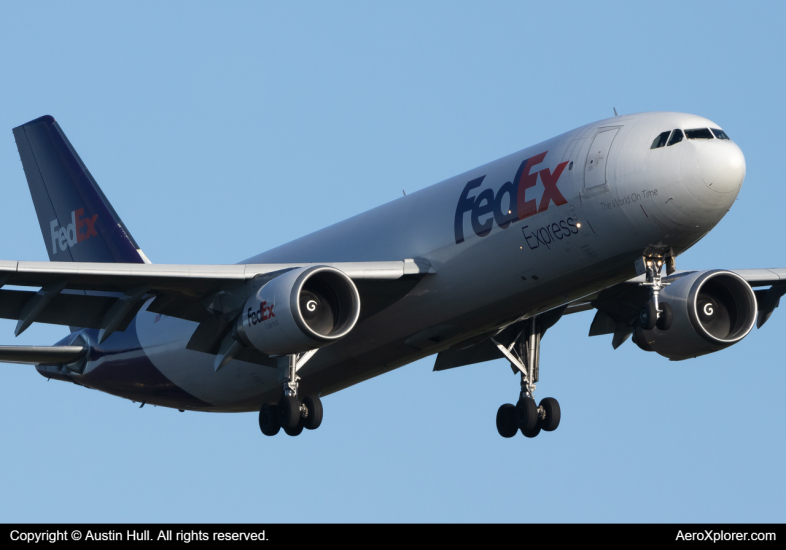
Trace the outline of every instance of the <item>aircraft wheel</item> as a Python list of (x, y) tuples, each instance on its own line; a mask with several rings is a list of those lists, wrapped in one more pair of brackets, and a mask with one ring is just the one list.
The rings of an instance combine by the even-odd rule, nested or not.
[(539, 422), (533, 429), (529, 430), (521, 430), (522, 434), (526, 437), (529, 438), (533, 438), (537, 436), (541, 431), (541, 426)]
[(661, 313), (658, 319), (656, 324), (657, 328), (664, 331), (669, 329), (671, 327), (673, 320), (673, 312), (672, 308), (669, 303), (665, 302), (660, 302), (661, 309)]
[(515, 416), (515, 406), (511, 404), (504, 404), (499, 407), (496, 418), (496, 423), (498, 432), (502, 437), (509, 438), (513, 437), (517, 433), (518, 429)]
[(282, 428), (288, 433), (293, 430), (298, 426), (301, 417), (300, 412), (300, 404), (296, 397), (283, 395), (279, 401), (277, 409), (279, 422)]
[(287, 435), (292, 436), (297, 436), (301, 434), (304, 428), (305, 421), (302, 417), (294, 428), (290, 429), (285, 428), (284, 430)]
[(528, 397), (523, 397), (518, 402), (515, 409), (515, 417), (518, 428), (524, 432), (532, 430), (536, 427), (538, 420), (538, 414), (537, 407), (534, 400)]
[(541, 400), (540, 405), (545, 410), (545, 418), (538, 425), (545, 431), (555, 431), (559, 425), (561, 418), (561, 412), (559, 404), (557, 400), (550, 397), (548, 397)]
[(264, 404), (261, 408), (259, 416), (259, 425), (263, 434), (267, 436), (273, 436), (277, 434), (281, 428), (277, 414), (277, 407), (274, 405)]
[(303, 400), (303, 404), (306, 408), (308, 412), (307, 416), (304, 420), (304, 428), (311, 430), (315, 430), (321, 425), (323, 417), (323, 409), (321, 401), (317, 396), (306, 396)]
[(645, 330), (652, 330), (656, 325), (658, 318), (654, 303), (652, 301), (648, 301), (640, 310), (639, 319), (640, 326)]

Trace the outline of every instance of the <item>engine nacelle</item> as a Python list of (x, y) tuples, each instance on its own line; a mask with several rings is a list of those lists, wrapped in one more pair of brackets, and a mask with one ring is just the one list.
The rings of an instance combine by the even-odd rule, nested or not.
[(659, 301), (669, 303), (673, 311), (673, 322), (670, 328), (664, 331), (658, 329), (648, 330), (637, 328), (633, 338), (634, 342), (646, 351), (653, 351), (672, 360), (682, 360), (718, 351), (739, 342), (752, 330), (757, 316), (757, 301), (752, 288), (742, 277), (730, 271), (715, 270), (692, 273), (680, 278), (661, 291)]
[(326, 266), (313, 266), (289, 271), (271, 280), (246, 302), (244, 309), (235, 326), (238, 338), (246, 345), (253, 347), (268, 355), (289, 355), (325, 346), (341, 338), (350, 332), (357, 322), (360, 311), (360, 298), (356, 287), (351, 279), (340, 270)]

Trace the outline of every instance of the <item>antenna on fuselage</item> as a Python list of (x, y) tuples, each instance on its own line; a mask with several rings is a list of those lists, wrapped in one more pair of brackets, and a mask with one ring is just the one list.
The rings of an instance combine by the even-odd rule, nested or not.
[(615, 117), (618, 117), (619, 116), (617, 112), (615, 107), (613, 107), (613, 112), (614, 110)]

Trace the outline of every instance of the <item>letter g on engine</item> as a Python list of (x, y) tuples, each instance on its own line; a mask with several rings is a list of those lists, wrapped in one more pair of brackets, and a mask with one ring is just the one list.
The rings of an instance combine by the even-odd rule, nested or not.
[(239, 339), (246, 345), (257, 349), (268, 355), (286, 355), (303, 352), (325, 346), (347, 335), (357, 323), (360, 311), (360, 299), (356, 286), (346, 274), (335, 268), (327, 266), (313, 266), (293, 269), (273, 279), (260, 288), (246, 303), (242, 313), (236, 321), (235, 328)]

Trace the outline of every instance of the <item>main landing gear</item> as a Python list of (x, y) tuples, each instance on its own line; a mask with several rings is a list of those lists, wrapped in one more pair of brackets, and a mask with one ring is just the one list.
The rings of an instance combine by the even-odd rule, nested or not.
[(298, 395), (298, 386), (299, 378), (296, 372), (316, 353), (316, 349), (301, 354), (295, 354), (279, 358), (278, 367), (279, 381), (283, 383), (284, 392), (277, 405), (266, 404), (262, 405), (259, 416), (259, 425), (263, 434), (269, 436), (275, 435), (283, 428), (284, 432), (291, 436), (298, 436), (304, 429), (315, 430), (321, 425), (323, 417), (323, 408), (319, 396), (305, 396), (301, 401)]
[(512, 437), (520, 430), (525, 437), (534, 438), (542, 431), (554, 431), (559, 425), (561, 417), (559, 404), (556, 399), (549, 397), (542, 399), (537, 406), (533, 395), (539, 376), (539, 363), (540, 341), (544, 331), (538, 316), (525, 322), (524, 328), (509, 347), (494, 341), (494, 343), (510, 361), (513, 368), (521, 373), (521, 391), (517, 405), (505, 404), (498, 409), (496, 421), (498, 431), (501, 436), (508, 438)]
[(673, 310), (669, 303), (659, 301), (660, 292), (671, 283), (663, 282), (661, 275), (662, 268), (665, 264), (669, 275), (675, 271), (675, 259), (670, 249), (664, 253), (653, 252), (648, 249), (643, 256), (636, 261), (636, 268), (639, 275), (645, 274), (647, 280), (639, 285), (650, 287), (651, 300), (644, 304), (639, 314), (638, 323), (643, 330), (651, 330), (656, 327), (663, 331), (667, 330), (671, 327), (673, 320)]

